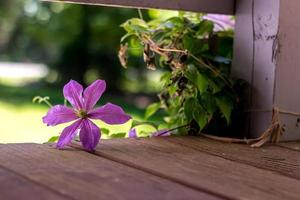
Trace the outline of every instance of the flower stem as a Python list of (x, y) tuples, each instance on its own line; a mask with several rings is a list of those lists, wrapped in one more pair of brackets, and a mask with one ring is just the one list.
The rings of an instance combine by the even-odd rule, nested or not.
[(189, 124), (184, 125), (180, 126), (170, 129), (169, 129), (159, 134), (158, 136), (164, 135), (166, 133), (171, 132), (175, 130), (189, 126)]
[(47, 100), (44, 100), (44, 104), (45, 102), (50, 108), (54, 106)]
[(139, 17), (142, 21), (143, 19), (144, 21), (143, 16), (142, 12), (140, 8), (137, 9), (139, 16)]

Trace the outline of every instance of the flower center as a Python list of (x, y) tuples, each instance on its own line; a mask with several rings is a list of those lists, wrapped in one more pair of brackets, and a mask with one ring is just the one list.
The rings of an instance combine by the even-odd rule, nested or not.
[(76, 110), (75, 113), (79, 118), (87, 118), (87, 114), (88, 115), (86, 111), (81, 109), (80, 110)]

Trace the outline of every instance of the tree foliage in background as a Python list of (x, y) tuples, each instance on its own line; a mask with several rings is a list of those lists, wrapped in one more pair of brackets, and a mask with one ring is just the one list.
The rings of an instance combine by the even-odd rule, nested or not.
[(124, 74), (120, 68), (117, 58), (117, 54), (120, 38), (124, 32), (119, 26), (124, 20), (137, 15), (136, 10), (128, 9), (124, 9), (108, 8), (92, 6), (74, 5), (59, 3), (52, 3), (42, 2), (38, 0), (0, 0), (0, 61), (25, 62), (39, 62), (47, 64), (50, 68), (57, 72), (58, 77), (57, 81), (63, 84), (70, 79), (74, 79), (84, 83), (86, 80), (85, 76), (88, 72), (91, 77), (97, 78), (101, 77), (106, 79), (111, 89), (119, 90)]
[(133, 44), (139, 44), (142, 48), (145, 63), (149, 70), (156, 70), (158, 66), (165, 71), (161, 77), (162, 91), (158, 94), (160, 101), (149, 106), (146, 112), (147, 118), (154, 114), (159, 108), (163, 108), (167, 114), (164, 120), (169, 128), (179, 127), (187, 125), (189, 134), (196, 134), (200, 131), (218, 135), (223, 134), (227, 136), (232, 135), (238, 128), (240, 117), (240, 106), (239, 90), (242, 82), (232, 79), (230, 75), (230, 68), (232, 56), (233, 36), (233, 30), (221, 31), (214, 31), (214, 22), (204, 19), (201, 14), (180, 13), (177, 17), (172, 17), (166, 20), (153, 20), (148, 22), (138, 18), (133, 18), (123, 23), (122, 27), (126, 30), (127, 34), (122, 37), (119, 55), (120, 60), (123, 66), (127, 68), (128, 56)]

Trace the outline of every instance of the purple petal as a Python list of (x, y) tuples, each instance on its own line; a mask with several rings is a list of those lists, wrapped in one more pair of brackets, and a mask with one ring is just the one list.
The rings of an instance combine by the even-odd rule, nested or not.
[(171, 134), (171, 132), (167, 129), (163, 129), (161, 130), (160, 130), (156, 132), (155, 131), (152, 135), (152, 137), (165, 136), (170, 136)]
[(80, 127), (82, 123), (82, 120), (78, 120), (69, 126), (64, 129), (60, 136), (56, 146), (57, 148), (61, 149), (66, 145), (70, 144), (72, 140), (76, 135), (77, 131)]
[(124, 112), (122, 108), (116, 105), (109, 103), (108, 103), (103, 106), (99, 108), (97, 108), (90, 112), (88, 116), (93, 119), (98, 119), (104, 121), (105, 123), (113, 125), (114, 124), (123, 124), (132, 118)]
[(137, 138), (137, 135), (135, 127), (134, 129), (131, 129), (128, 134), (129, 136), (129, 138)]
[(64, 96), (71, 104), (75, 109), (82, 109), (83, 107), (83, 100), (82, 95), (83, 89), (82, 85), (81, 85), (77, 82), (73, 80), (71, 80), (64, 86), (63, 91)]
[(100, 129), (91, 121), (89, 120), (84, 120), (80, 131), (80, 140), (85, 150), (86, 149), (88, 151), (94, 151), (95, 148), (99, 142), (101, 133)]
[(48, 111), (48, 113), (41, 119), (43, 119), (43, 123), (47, 124), (47, 126), (54, 126), (63, 123), (69, 122), (74, 120), (78, 118), (75, 114), (73, 110), (73, 109), (67, 107), (62, 105), (57, 105), (53, 107)]
[(93, 108), (102, 95), (106, 88), (106, 82), (103, 80), (96, 80), (89, 86), (84, 90), (84, 101), (86, 110), (88, 111)]
[(204, 16), (203, 15), (203, 19), (209, 20), (214, 22), (216, 26), (214, 28), (215, 31), (220, 31), (229, 29), (233, 29), (235, 24), (235, 22), (232, 18), (232, 16), (227, 15), (213, 14), (209, 14)]

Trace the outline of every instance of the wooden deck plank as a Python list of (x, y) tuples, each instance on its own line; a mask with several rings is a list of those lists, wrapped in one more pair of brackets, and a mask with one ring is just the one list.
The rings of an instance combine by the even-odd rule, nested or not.
[[(234, 161), (277, 172), (281, 174), (289, 176), (295, 178), (300, 179), (300, 152), (292, 151), (288, 149), (282, 148), (275, 145), (266, 145), (262, 148), (251, 148), (250, 146), (241, 144), (234, 144), (224, 143), (208, 139), (201, 137), (170, 137), (165, 140), (175, 143), (197, 150), (228, 159)], [(287, 146), (290, 148), (300, 148), (300, 143), (280, 143), (279, 145)]]
[(292, 150), (296, 151), (300, 151), (300, 141), (296, 142), (291, 142), (279, 143), (275, 145), (278, 146)]
[(26, 144), (13, 144), (9, 145), (0, 145), (0, 165), (5, 167), (22, 175), (28, 179), (46, 186), (60, 193), (75, 199), (125, 199), (162, 199), (206, 199), (217, 200), (222, 199), (215, 196), (194, 190), (172, 182), (112, 161), (85, 152), (80, 150), (71, 149), (60, 151), (48, 145)]
[(80, 4), (97, 5), (113, 7), (118, 7), (141, 8), (151, 8), (162, 9), (181, 10), (185, 11), (204, 12), (209, 13), (230, 14), (234, 14), (234, 10), (235, 2), (234, 0), (187, 0), (183, 1), (179, 0), (168, 0), (170, 1), (162, 0), (41, 0), (44, 1), (60, 2)]
[(299, 199), (300, 195), (300, 181), (292, 178), (288, 177), (269, 171), (244, 164), (235, 162), (195, 150), (169, 141), (164, 138), (154, 138), (150, 139), (137, 139), (105, 140), (99, 145), (96, 153), (100, 156), (108, 158), (149, 172), (179, 182), (184, 182), (192, 187), (205, 190), (235, 199)]
[(3, 200), (17, 200), (24, 199), (24, 197), (31, 200), (66, 200), (71, 199), (64, 196), (58, 194), (46, 188), (32, 182), (23, 177), (16, 174), (1, 167), (0, 168), (0, 199)]

